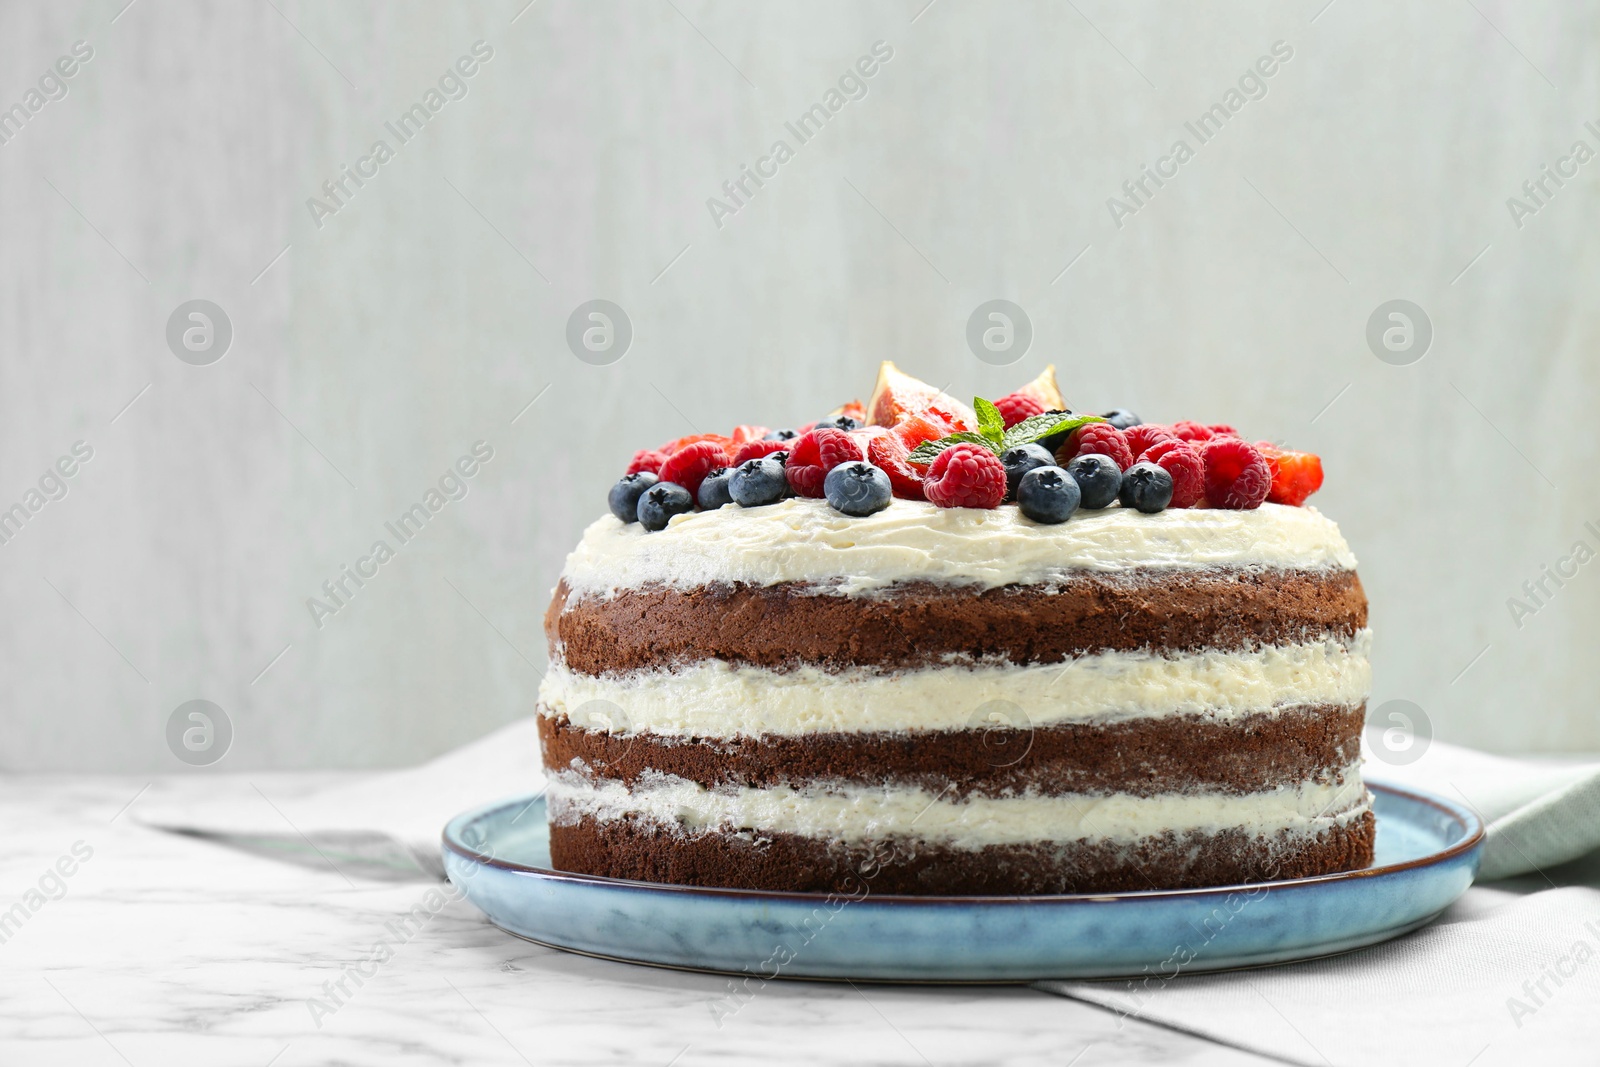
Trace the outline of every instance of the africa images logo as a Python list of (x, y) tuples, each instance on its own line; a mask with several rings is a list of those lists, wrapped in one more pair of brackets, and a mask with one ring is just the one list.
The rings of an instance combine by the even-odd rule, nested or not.
[(470, 55), (463, 55), (439, 77), (437, 87), (429, 87), (419, 100), (393, 120), (385, 123), (385, 129), (396, 139), (393, 147), (384, 139), (375, 140), (367, 154), (358, 158), (353, 167), (342, 163), (339, 175), (324, 181), (321, 189), (327, 201), (313, 197), (307, 198), (306, 205), (317, 228), (323, 228), (325, 218), (337, 214), (369, 180), (376, 178), (382, 166), (397, 157), (399, 149), (417, 137), (432, 118), (441, 112), (448, 102), (465, 98), (469, 91), (468, 79), (474, 77), (494, 56), (494, 48), (480, 39), (471, 46)]

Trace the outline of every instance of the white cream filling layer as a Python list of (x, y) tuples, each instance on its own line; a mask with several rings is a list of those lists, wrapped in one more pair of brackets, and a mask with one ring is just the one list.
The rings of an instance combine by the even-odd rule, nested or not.
[(1151, 568), (1193, 570), (1219, 566), (1353, 570), (1357, 562), (1335, 524), (1313, 508), (1266, 504), (1255, 510), (1171, 509), (1151, 516), (1118, 507), (1080, 513), (1064, 524), (1042, 526), (1023, 517), (1017, 508), (943, 509), (924, 502), (895, 500), (888, 508), (868, 517), (846, 517), (820, 500), (796, 498), (749, 510), (735, 506), (674, 517), (666, 529), (652, 533), (607, 515), (590, 525), (567, 560), (561, 576), (576, 595), (600, 597), (654, 583), (684, 589), (725, 581), (763, 586), (801, 582), (838, 595), (868, 593), (908, 579), (969, 584), (983, 588), (1052, 582), (1078, 571), (1122, 573)]
[(1008, 663), (957, 664), (886, 673), (862, 667), (831, 674), (809, 666), (782, 671), (705, 659), (676, 669), (646, 670), (603, 676), (582, 675), (554, 662), (541, 685), (538, 699), (550, 715), (567, 717), (582, 727), (616, 733), (644, 731), (680, 737), (723, 738), (838, 732), (940, 730), (1010, 725), (1024, 727), (1079, 722), (1099, 723), (1200, 714), (1220, 721), (1291, 705), (1360, 705), (1370, 690), (1370, 630), (1354, 637), (1233, 652), (1212, 651), (1166, 655), (1142, 651), (1108, 651), (1054, 664), (1015, 665)]
[(1349, 766), (1341, 783), (1310, 783), (1245, 795), (1203, 794), (1056, 796), (967, 797), (953, 800), (915, 787), (832, 784), (797, 789), (786, 787), (713, 790), (674, 776), (653, 773), (630, 789), (615, 779), (592, 780), (572, 771), (553, 775), (547, 790), (553, 824), (567, 825), (584, 816), (604, 822), (632, 815), (687, 832), (750, 830), (856, 842), (906, 837), (963, 848), (1042, 842), (1101, 841), (1132, 842), (1168, 831), (1213, 833), (1236, 828), (1254, 835), (1311, 834), (1349, 822), (1371, 806), (1356, 763)]

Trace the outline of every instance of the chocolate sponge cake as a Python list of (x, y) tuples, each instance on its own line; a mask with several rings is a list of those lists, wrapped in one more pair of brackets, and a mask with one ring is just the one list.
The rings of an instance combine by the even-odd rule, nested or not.
[[(829, 892), (863, 880), (875, 894), (1028, 894), (1189, 887), (1321, 874), (1370, 864), (1375, 823), (1358, 764), (1368, 677), (1367, 605), (1352, 556), (1336, 525), (1312, 508), (1264, 501), (1281, 480), (1274, 461), (1271, 486), (1243, 506), (1229, 506), (1245, 475), (1212, 486), (1199, 506), (1152, 508), (1138, 492), (1098, 509), (1035, 505), (935, 506), (884, 480), (883, 504), (863, 515), (855, 497), (790, 495), (753, 507), (688, 490), (704, 507), (667, 514), (659, 529), (608, 514), (591, 525), (567, 561), (546, 618), (551, 664), (538, 705), (554, 865), (574, 872), (702, 886)], [(983, 481), (1010, 451), (994, 448), (994, 465), (980, 454), (887, 473)], [(1214, 452), (1218, 471), (1274, 457), (1240, 440)], [(1169, 496), (1183, 463), (1128, 465), (1113, 455), (1110, 469), (1132, 482), (1135, 466), (1166, 472)], [(1110, 437), (1069, 438), (1043, 470), (1072, 473), (1074, 447)], [(671, 486), (696, 479), (679, 466), (629, 477)], [(797, 445), (786, 454), (750, 456), (738, 467), (809, 460)], [(863, 455), (884, 434), (841, 425), (840, 436), (864, 438)], [(1194, 455), (1206, 475), (1204, 440), (1164, 450)], [(888, 464), (852, 474), (866, 493)], [(711, 467), (698, 482), (729, 475)]]

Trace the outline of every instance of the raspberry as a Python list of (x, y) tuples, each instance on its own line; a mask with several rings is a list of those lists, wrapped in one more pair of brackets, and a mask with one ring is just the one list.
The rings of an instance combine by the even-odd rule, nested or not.
[(1204, 425), (1188, 420), (1182, 420), (1173, 424), (1170, 428), (1171, 433), (1181, 440), (1193, 443), (1203, 443), (1210, 440), (1214, 435), (1213, 430)]
[(885, 471), (889, 478), (893, 495), (901, 499), (916, 500), (925, 500), (923, 474), (908, 462), (909, 449), (896, 433), (887, 433), (874, 438), (867, 445), (867, 458), (869, 462)]
[(1219, 437), (1204, 443), (1202, 453), (1205, 469), (1205, 493), (1210, 507), (1237, 510), (1257, 509), (1266, 498), (1272, 484), (1272, 476), (1266, 460), (1258, 449), (1239, 438)]
[(700, 483), (713, 468), (726, 466), (729, 458), (723, 445), (714, 440), (704, 440), (684, 446), (668, 457), (657, 472), (661, 481), (679, 485), (688, 491), (691, 498), (697, 497)]
[(1136, 460), (1158, 441), (1167, 438), (1177, 439), (1171, 428), (1160, 424), (1140, 424), (1125, 431), (1126, 438)]
[(1029, 417), (1044, 413), (1046, 409), (1043, 403), (1031, 395), (1020, 393), (1012, 393), (995, 401), (995, 406), (1001, 413), (1005, 421), (1005, 427), (1009, 429)]
[(828, 472), (841, 463), (861, 460), (863, 456), (860, 445), (850, 433), (835, 428), (822, 428), (807, 432), (792, 444), (786, 470), (788, 482), (797, 495), (819, 499), (824, 496), (824, 481)]
[(658, 473), (662, 465), (668, 457), (667, 453), (653, 450), (641, 449), (635, 453), (625, 473), (631, 474), (643, 471), (651, 473)]
[(761, 439), (771, 432), (770, 428), (764, 426), (747, 424), (734, 427), (730, 440), (732, 445), (742, 445), (752, 441)]
[(1173, 479), (1173, 493), (1168, 506), (1172, 508), (1188, 508), (1202, 501), (1205, 495), (1205, 463), (1195, 446), (1170, 438), (1157, 441), (1140, 458), (1140, 462), (1152, 462), (1164, 469)]
[(791, 445), (791, 441), (779, 440), (757, 439), (742, 444), (734, 454), (728, 464), (731, 467), (736, 467), (748, 460), (754, 458), (760, 458), (781, 451), (788, 451)]
[(1103, 454), (1114, 460), (1123, 471), (1135, 463), (1135, 457), (1124, 432), (1104, 422), (1086, 423), (1074, 431), (1056, 454), (1057, 464), (1063, 467), (1079, 454)]
[(980, 445), (963, 443), (946, 449), (935, 458), (924, 481), (923, 489), (928, 500), (941, 508), (961, 507), (991, 509), (998, 507), (1006, 494), (1007, 484), (1004, 466), (993, 452)]
[(1271, 486), (1267, 496), (1268, 502), (1296, 506), (1302, 506), (1306, 499), (1322, 486), (1323, 473), (1320, 457), (1315, 454), (1279, 449), (1267, 442), (1256, 442), (1256, 448), (1263, 454), (1271, 474)]
[(1227, 437), (1243, 437), (1236, 429), (1230, 425), (1226, 424), (1211, 424), (1206, 427), (1212, 435), (1214, 437), (1222, 436)]

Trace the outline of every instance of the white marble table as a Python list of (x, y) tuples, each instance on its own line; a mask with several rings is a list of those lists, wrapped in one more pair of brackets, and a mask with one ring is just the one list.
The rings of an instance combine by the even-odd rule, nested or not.
[(269, 797), (289, 796), (329, 777), (256, 775), (161, 779), (0, 777), (0, 820), (10, 841), (0, 865), (0, 931), (0, 1064), (295, 1067), (312, 1064), (712, 1064), (1137, 1064), (1267, 1063), (1257, 1057), (1027, 988), (866, 986), (774, 981), (720, 1027), (710, 1008), (727, 993), (725, 979), (600, 961), (541, 948), (495, 930), (466, 902), (450, 904), (359, 982), (345, 977), (346, 996), (331, 987), (390, 933), (387, 928), (431, 889), (427, 880), (379, 881), (349, 876), (319, 861), (285, 862), (137, 825), (128, 807), (157, 797), (202, 805), (258, 788)]

